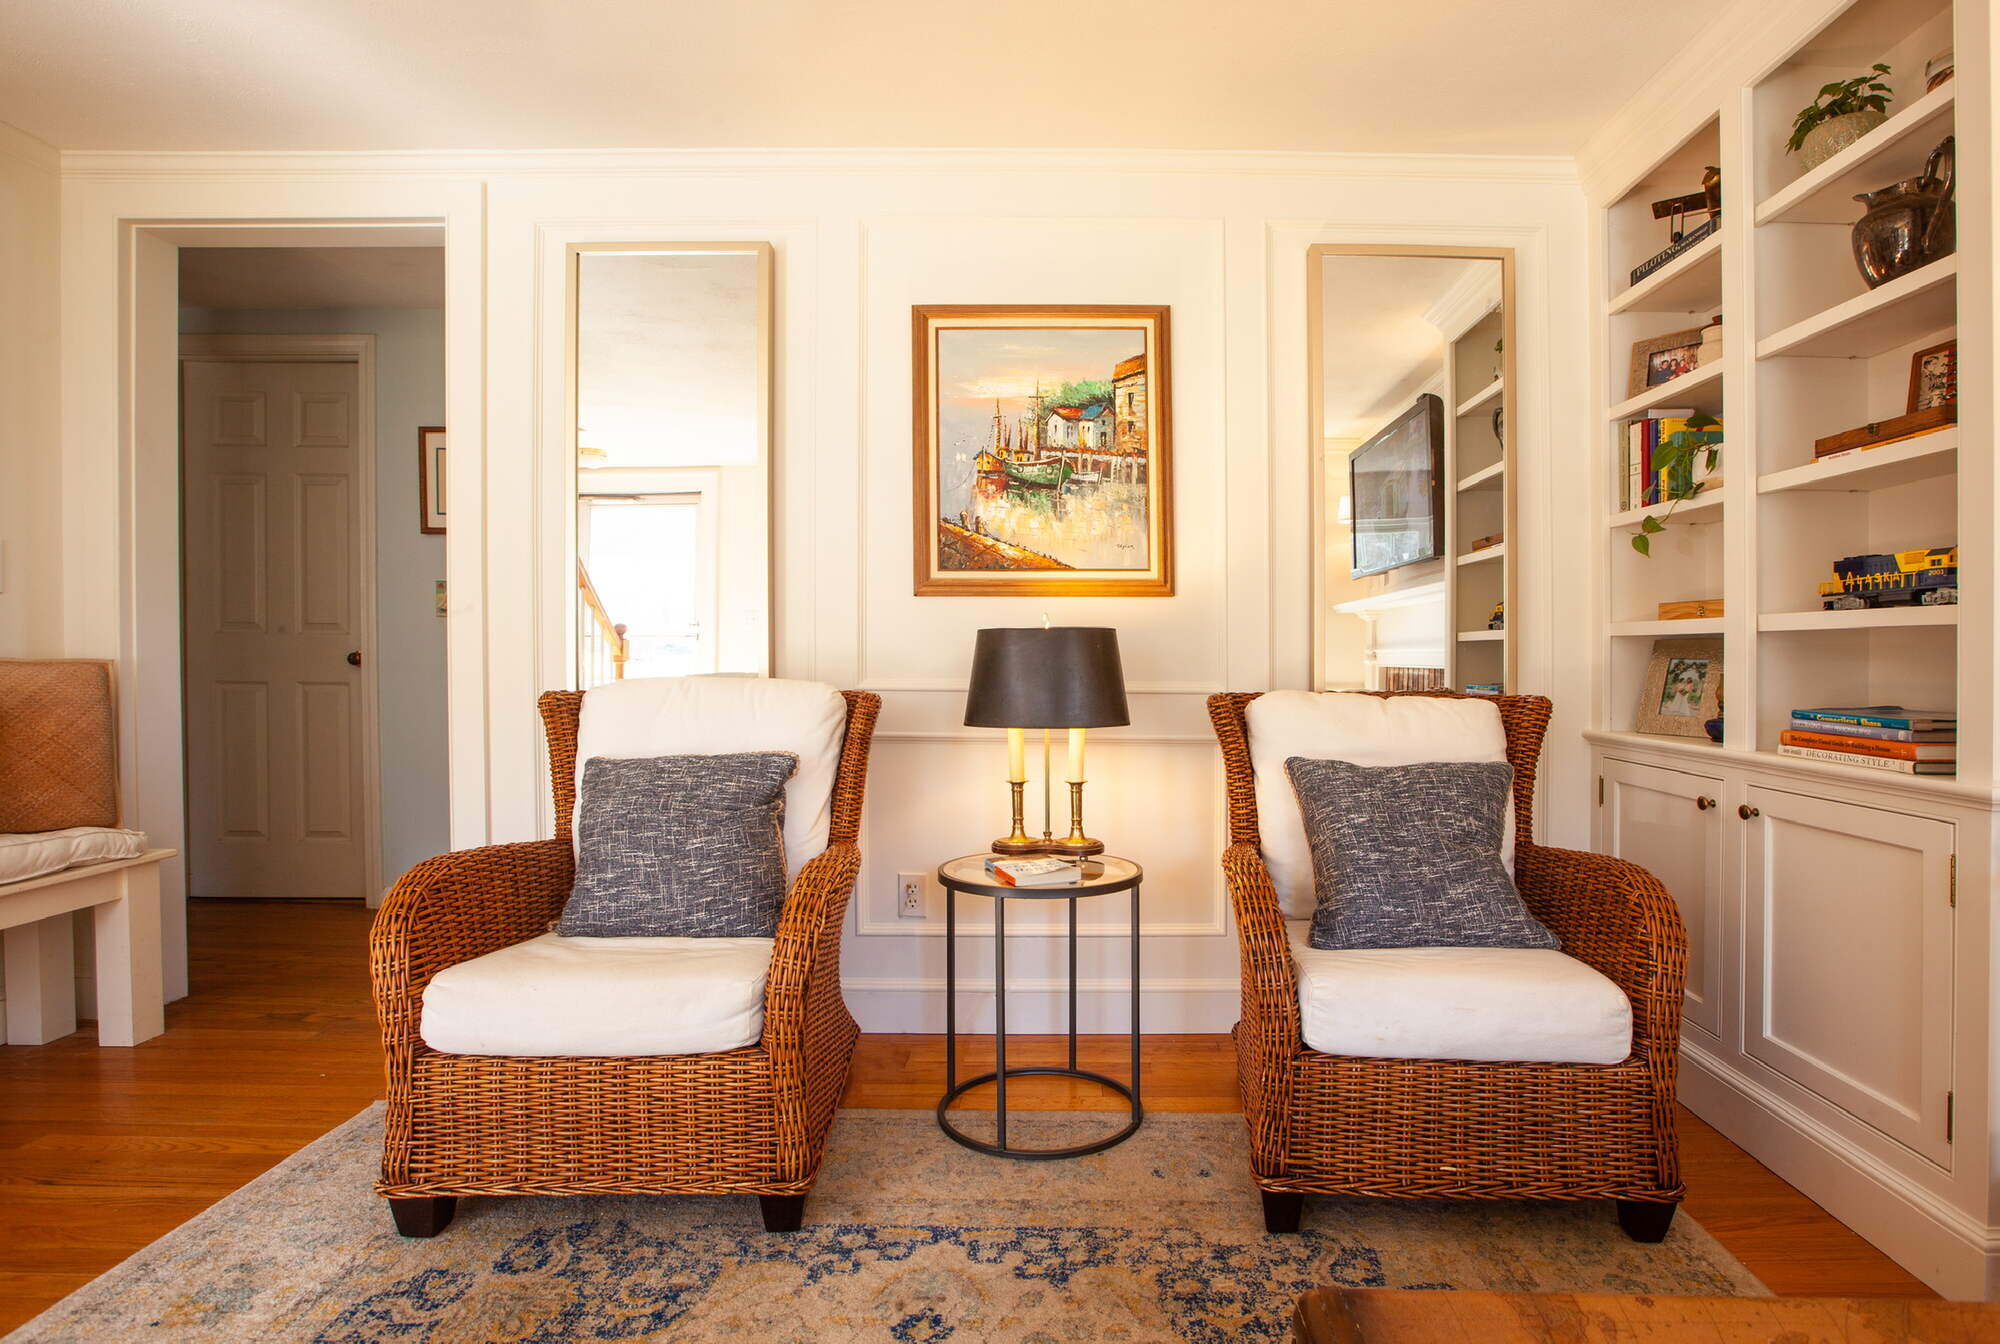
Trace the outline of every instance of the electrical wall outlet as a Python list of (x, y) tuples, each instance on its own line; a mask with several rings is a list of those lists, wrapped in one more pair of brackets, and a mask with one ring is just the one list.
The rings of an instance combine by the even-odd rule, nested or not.
[(921, 873), (899, 873), (897, 882), (898, 896), (898, 916), (904, 919), (923, 919), (927, 917), (924, 901), (926, 885), (926, 875)]

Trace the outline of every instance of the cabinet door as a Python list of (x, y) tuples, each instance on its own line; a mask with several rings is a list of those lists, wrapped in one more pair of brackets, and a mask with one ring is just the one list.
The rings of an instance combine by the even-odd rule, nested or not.
[(1952, 827), (1951, 823), (1749, 784), (1745, 790), (1745, 1051), (1815, 1094), (1939, 1164), (1949, 1166), (1948, 1119), (1953, 984)]
[(1689, 950), (1682, 1021), (1719, 1046), (1723, 1036), (1720, 999), (1725, 983), (1722, 973), (1723, 881), (1722, 780), (1708, 776), (1608, 758), (1602, 762), (1604, 787), (1599, 845), (1602, 851), (1644, 867), (1660, 880), (1678, 904), (1686, 930)]

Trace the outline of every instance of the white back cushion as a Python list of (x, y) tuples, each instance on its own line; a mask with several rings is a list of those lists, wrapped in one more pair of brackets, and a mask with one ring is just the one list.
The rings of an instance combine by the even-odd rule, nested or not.
[[(1440, 762), (1506, 761), (1506, 740), (1497, 705), (1486, 699), (1413, 696), (1383, 697), (1359, 693), (1282, 690), (1261, 695), (1247, 704), (1246, 716), (1257, 803), (1261, 848), (1283, 912), (1289, 918), (1309, 918), (1315, 910), (1314, 870), (1301, 812), (1284, 762), (1292, 756), (1340, 760), (1371, 767)], [(1514, 849), (1511, 792), (1501, 858), (1512, 875)]]
[(827, 848), (831, 819), (831, 796), (843, 743), (847, 705), (839, 691), (822, 683), (748, 677), (689, 677), (624, 680), (593, 688), (585, 694), (579, 717), (576, 766), (579, 797), (584, 766), (592, 757), (627, 758), (768, 751), (792, 752), (799, 757), (798, 769), (786, 787), (783, 832), (788, 878)]

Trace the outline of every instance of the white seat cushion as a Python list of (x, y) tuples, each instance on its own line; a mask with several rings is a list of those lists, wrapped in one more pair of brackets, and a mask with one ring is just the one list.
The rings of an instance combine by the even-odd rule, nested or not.
[[(1284, 763), (1291, 757), (1344, 760), (1367, 768), (1439, 762), (1506, 762), (1506, 737), (1497, 706), (1490, 700), (1415, 696), (1385, 697), (1357, 693), (1286, 690), (1265, 693), (1248, 703), (1245, 711), (1254, 779), (1260, 847), (1285, 917), (1309, 918), (1316, 908), (1314, 867), (1300, 808)], [(1509, 814), (1503, 832), (1501, 859), (1511, 876), (1514, 864), (1514, 838), (1510, 792)]]
[(145, 851), (146, 837), (143, 832), (107, 827), (76, 827), (53, 831), (0, 835), (0, 885), (54, 873), (76, 865), (135, 857)]
[(586, 762), (593, 757), (630, 758), (786, 750), (799, 756), (798, 768), (786, 787), (783, 832), (788, 879), (827, 848), (831, 819), (831, 796), (844, 739), (847, 705), (838, 690), (821, 683), (750, 677), (684, 677), (616, 681), (587, 691), (580, 712), (575, 766), (579, 791)]
[(652, 1056), (708, 1053), (753, 1044), (762, 1036), (765, 989), (774, 942), (768, 938), (566, 938), (549, 933), (439, 971), (424, 990), (419, 1034), (432, 1049), (447, 1053), (531, 1056)]
[(1359, 1057), (1608, 1064), (1620, 1062), (1630, 1054), (1632, 1020), (1629, 1000), (1616, 984), (1591, 967), (1557, 950), (1453, 947), (1322, 951), (1309, 946), (1307, 922), (1287, 922), (1298, 977), (1302, 1036), (1309, 1048), (1328, 1054)]

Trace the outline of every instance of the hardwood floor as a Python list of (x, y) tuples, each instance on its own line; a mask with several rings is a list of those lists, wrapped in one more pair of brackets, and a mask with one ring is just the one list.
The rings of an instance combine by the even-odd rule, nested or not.
[[(382, 1095), (382, 1073), (365, 965), (367, 910), (343, 903), (196, 903), (191, 910), (193, 995), (168, 1009), (168, 1033), (135, 1049), (98, 1049), (90, 1027), (48, 1047), (0, 1047), (0, 1331), (5, 1332), (270, 1167)], [(1930, 1296), (1927, 1288), (1684, 1109), (1683, 1163), (1690, 1192), (1685, 1208), (1776, 1293)], [(1235, 1111), (1233, 1049), (1223, 1036), (1147, 1036), (1144, 1099), (1156, 1111)], [(846, 1099), (850, 1107), (929, 1108), (942, 1088), (943, 1039), (926, 1035), (863, 1036)], [(1010, 1084), (1010, 1107), (1101, 1108), (1118, 1104), (1097, 1088), (1053, 1079)], [(1084, 1042), (1085, 1065), (1119, 1076), (1125, 1067), (1125, 1039), (1099, 1036)], [(1013, 1038), (1010, 1063), (1054, 1060), (1057, 1038)], [(965, 1067), (990, 1067), (990, 1041), (967, 1037), (960, 1056)]]

